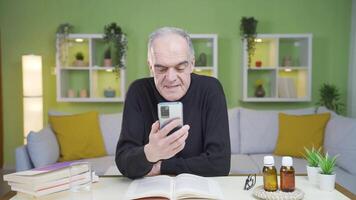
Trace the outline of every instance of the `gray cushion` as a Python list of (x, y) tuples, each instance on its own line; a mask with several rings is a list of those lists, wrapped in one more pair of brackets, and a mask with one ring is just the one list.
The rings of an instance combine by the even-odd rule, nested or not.
[(247, 155), (243, 154), (235, 154), (231, 155), (231, 161), (230, 174), (256, 174), (260, 172), (258, 167), (256, 163)]
[(46, 127), (38, 132), (35, 132), (31, 131), (27, 137), (27, 144), (28, 152), (32, 162), (33, 163), (35, 168), (40, 167), (42, 167), (51, 164), (56, 163), (59, 158), (59, 146), (55, 135), (50, 127)]
[(356, 147), (355, 143), (356, 139), (356, 119), (348, 118), (340, 116), (333, 116), (327, 124), (324, 139), (324, 147), (325, 151), (329, 153), (331, 156), (338, 155), (337, 161), (337, 165), (341, 167), (352, 174), (356, 174), (356, 167), (355, 163), (356, 155)]
[(236, 154), (240, 153), (240, 128), (239, 121), (240, 123), (239, 114), (239, 110), (238, 108), (228, 109), (229, 132), (230, 134), (231, 152), (232, 154)]
[(276, 142), (278, 135), (278, 115), (276, 111), (260, 111), (245, 109), (240, 109), (240, 126), (241, 142), (240, 140), (241, 149), (240, 153), (266, 153), (273, 152), (274, 148), (275, 148)]
[[(295, 173), (298, 174), (306, 174), (306, 167), (307, 163), (306, 160), (299, 158), (293, 158), (293, 168), (295, 169)], [(260, 172), (262, 172), (263, 166), (263, 160), (264, 156), (268, 155), (272, 155), (270, 154), (253, 154), (255, 155), (250, 155), (250, 158), (258, 165), (259, 171)], [(275, 164), (278, 174), (280, 169), (282, 161), (282, 156), (279, 156), (273, 155), (275, 162)]]
[(116, 151), (116, 146), (120, 135), (121, 129), (122, 113), (117, 113), (113, 114), (102, 114), (99, 116), (100, 126), (104, 141), (106, 150), (109, 156), (110, 155), (114, 155)]

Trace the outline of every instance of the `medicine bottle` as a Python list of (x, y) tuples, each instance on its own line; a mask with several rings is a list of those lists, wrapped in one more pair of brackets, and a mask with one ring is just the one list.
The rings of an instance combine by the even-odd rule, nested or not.
[(293, 166), (293, 161), (291, 157), (287, 156), (282, 158), (282, 165), (280, 171), (280, 187), (281, 191), (286, 192), (293, 192), (295, 189), (295, 172)]
[(275, 168), (274, 164), (274, 160), (273, 156), (265, 156), (264, 159), (263, 176), (264, 190), (267, 191), (271, 191), (269, 192), (275, 191), (278, 189), (277, 174), (276, 168)]

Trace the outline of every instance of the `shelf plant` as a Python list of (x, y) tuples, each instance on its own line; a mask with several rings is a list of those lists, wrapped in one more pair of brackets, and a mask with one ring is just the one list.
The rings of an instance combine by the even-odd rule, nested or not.
[(83, 66), (84, 64), (83, 60), (84, 62), (84, 56), (82, 52), (77, 52), (75, 55), (76, 60), (75, 63), (76, 66)]
[(127, 41), (126, 36), (123, 32), (120, 26), (119, 26), (114, 22), (109, 24), (104, 27), (104, 39), (109, 45), (112, 49), (111, 49), (116, 55), (114, 58), (114, 67), (115, 67), (114, 71), (116, 74), (118, 78), (119, 75), (119, 70), (120, 68), (124, 68), (126, 67), (125, 58), (127, 50)]
[(104, 54), (104, 66), (109, 67), (107, 66), (112, 66), (111, 51), (109, 47), (108, 50), (107, 48)]
[(257, 25), (258, 21), (253, 17), (242, 17), (240, 27), (240, 34), (242, 38), (242, 39), (246, 39), (247, 43), (247, 50), (246, 48), (248, 55), (248, 64), (249, 68), (251, 66), (252, 58), (255, 52), (255, 41), (257, 34)]
[(327, 83), (324, 83), (319, 89), (319, 96), (320, 94), (319, 101), (315, 104), (319, 107), (320, 106), (324, 106), (330, 110), (331, 110), (337, 113), (338, 114), (342, 113), (344, 106), (344, 104), (340, 101), (340, 97), (341, 95), (338, 89), (335, 85)]

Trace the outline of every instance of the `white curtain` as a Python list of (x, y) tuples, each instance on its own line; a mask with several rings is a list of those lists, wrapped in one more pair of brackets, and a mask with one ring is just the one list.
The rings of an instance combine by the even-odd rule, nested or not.
[(356, 118), (356, 0), (352, 0), (351, 28), (350, 49), (350, 55), (349, 64), (350, 62), (349, 69), (349, 75), (348, 94), (348, 104), (347, 102), (348, 115), (352, 117)]

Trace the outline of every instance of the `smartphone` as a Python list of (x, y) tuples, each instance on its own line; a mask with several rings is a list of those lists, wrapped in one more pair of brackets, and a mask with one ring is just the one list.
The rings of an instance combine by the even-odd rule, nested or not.
[(160, 124), (160, 128), (162, 128), (168, 124), (170, 122), (175, 119), (180, 119), (181, 123), (171, 131), (170, 132), (168, 135), (176, 131), (182, 127), (183, 125), (183, 104), (180, 102), (162, 102), (157, 105), (158, 110), (158, 117)]

